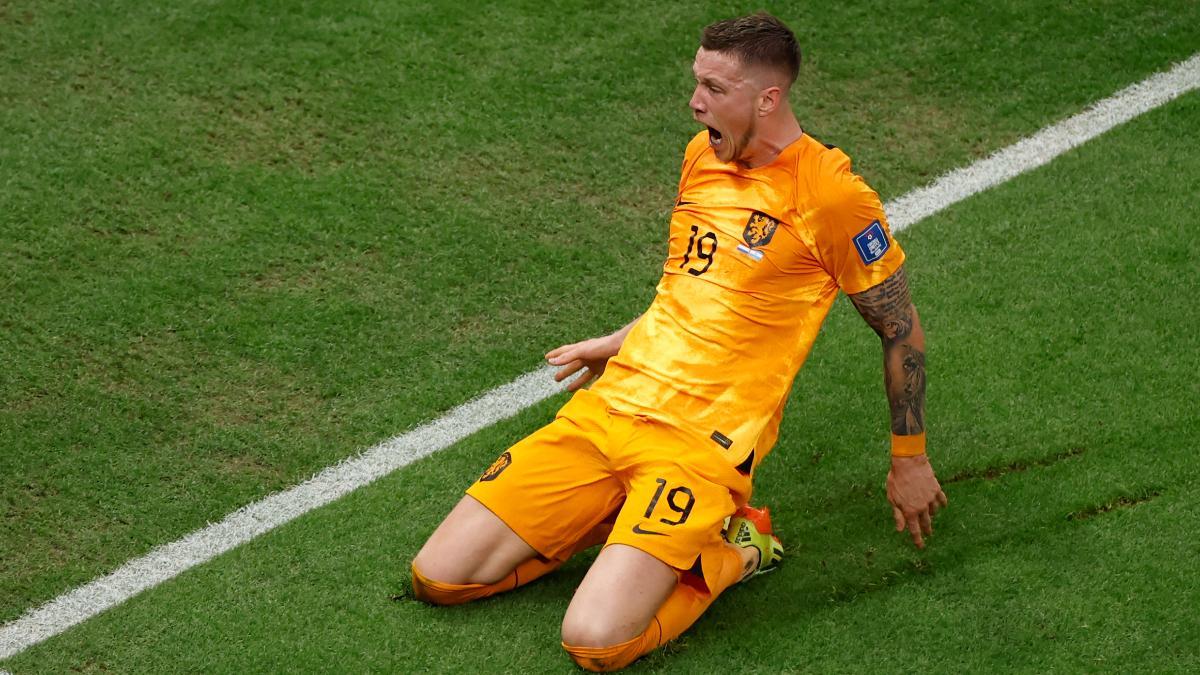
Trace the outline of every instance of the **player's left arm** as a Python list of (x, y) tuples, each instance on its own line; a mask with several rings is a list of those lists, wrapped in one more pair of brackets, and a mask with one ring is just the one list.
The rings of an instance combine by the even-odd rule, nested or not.
[(926, 391), (925, 336), (912, 300), (905, 272), (903, 264), (881, 283), (849, 297), (866, 322), (881, 339), (884, 364), (884, 380), (890, 411), (893, 453), (891, 467), (887, 480), (887, 494), (893, 510), (897, 531), (908, 529), (917, 548), (924, 548), (923, 536), (932, 534), (931, 517), (948, 503), (925, 453), (925, 395)]

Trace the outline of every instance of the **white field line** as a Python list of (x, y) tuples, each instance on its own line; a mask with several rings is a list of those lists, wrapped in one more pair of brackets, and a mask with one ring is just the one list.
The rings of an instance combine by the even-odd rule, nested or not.
[[(179, 574), (421, 458), (445, 448), (479, 430), (511, 416), (562, 390), (549, 376), (553, 369), (542, 367), (454, 409), (443, 416), (324, 470), (306, 482), (234, 511), (219, 523), (211, 524), (121, 566), (117, 570), (58, 597), (0, 628), (0, 660), (14, 655)], [(1188, 60), (1104, 99), (1081, 113), (1045, 129), (963, 169), (952, 171), (928, 186), (904, 195), (885, 206), (893, 231), (899, 231), (963, 199), (1044, 164), (1060, 154), (1120, 124), (1200, 86), (1200, 52)]]
[(1094, 104), (1082, 112), (1040, 131), (964, 168), (952, 171), (928, 186), (912, 191), (885, 205), (892, 231), (899, 231), (959, 201), (1047, 163), (1064, 152), (1200, 86), (1200, 52), (1169, 70), (1154, 75)]
[(309, 480), (234, 511), (219, 522), (207, 526), (124, 564), (117, 570), (62, 595), (0, 628), (0, 659), (7, 658), (218, 555), (432, 453), (445, 448), (479, 430), (518, 413), (561, 390), (551, 377), (548, 366), (520, 377), (448, 412), (443, 416), (374, 447), (357, 456), (327, 468)]

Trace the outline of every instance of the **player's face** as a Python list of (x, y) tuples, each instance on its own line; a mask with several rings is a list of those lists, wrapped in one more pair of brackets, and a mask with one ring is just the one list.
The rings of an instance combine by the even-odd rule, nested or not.
[(748, 75), (737, 57), (733, 55), (699, 48), (693, 64), (693, 71), (697, 84), (689, 103), (694, 119), (708, 127), (710, 144), (720, 161), (732, 162), (742, 158), (753, 140), (757, 125), (756, 105), (758, 88)]

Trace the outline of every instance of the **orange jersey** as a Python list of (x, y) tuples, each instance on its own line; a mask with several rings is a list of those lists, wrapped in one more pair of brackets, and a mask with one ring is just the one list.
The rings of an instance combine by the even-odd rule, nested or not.
[(687, 146), (676, 204), (670, 224), (668, 255), (655, 298), (591, 389), (616, 410), (660, 420), (708, 439), (732, 461), (740, 463), (755, 449), (755, 464), (774, 446), (783, 407), (794, 379), (840, 289), (848, 294), (860, 293), (883, 281), (901, 266), (905, 255), (892, 237), (878, 195), (851, 171), (848, 156), (805, 135), (785, 148), (772, 163), (752, 169), (718, 161), (703, 130)]

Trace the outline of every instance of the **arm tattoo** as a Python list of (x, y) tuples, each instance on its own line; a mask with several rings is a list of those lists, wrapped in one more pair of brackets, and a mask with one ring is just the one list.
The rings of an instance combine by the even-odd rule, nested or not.
[(914, 335), (915, 314), (903, 266), (887, 279), (871, 289), (849, 297), (865, 320), (880, 337), (883, 345), (885, 386), (889, 402), (892, 432), (898, 435), (920, 434), (925, 428), (924, 416), (926, 381), (923, 333), (919, 331)]
[[(924, 430), (924, 406), (926, 381), (924, 364), (925, 356), (923, 352), (905, 343), (902, 347), (902, 382), (900, 388), (901, 397), (893, 398), (890, 394), (891, 389), (889, 385), (889, 401), (891, 409), (892, 430), (899, 435), (919, 433)], [(885, 378), (890, 380), (891, 370), (887, 368)]]
[(912, 304), (906, 276), (903, 266), (881, 283), (861, 293), (851, 295), (850, 299), (868, 324), (884, 340), (885, 344), (902, 341), (908, 337), (912, 329)]

